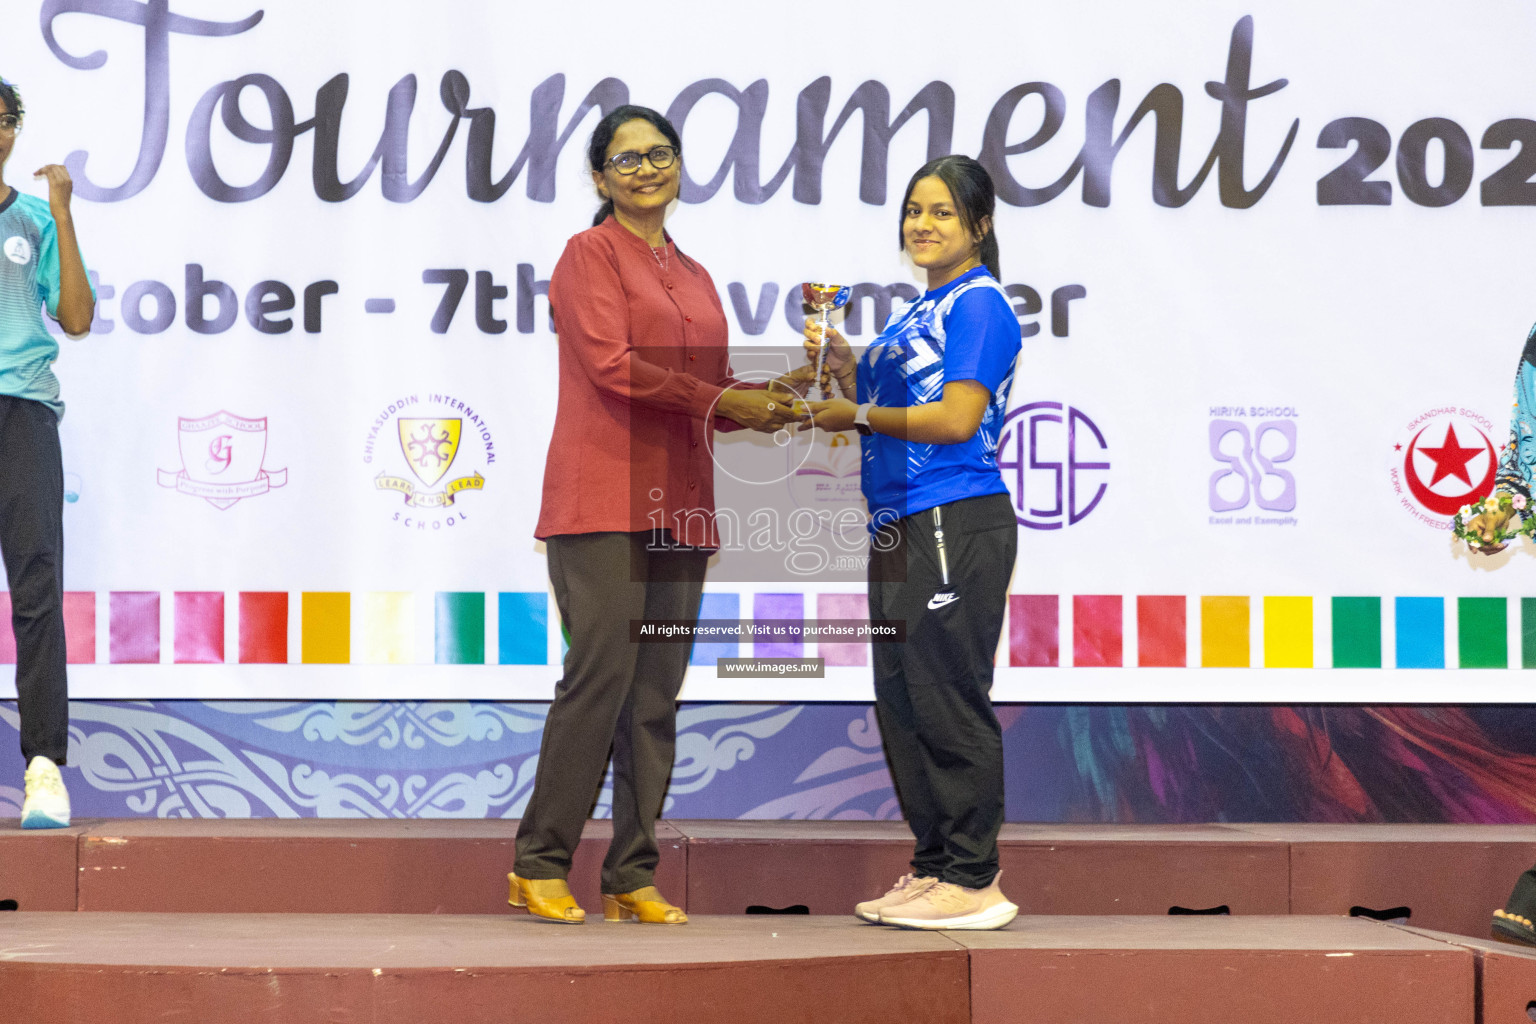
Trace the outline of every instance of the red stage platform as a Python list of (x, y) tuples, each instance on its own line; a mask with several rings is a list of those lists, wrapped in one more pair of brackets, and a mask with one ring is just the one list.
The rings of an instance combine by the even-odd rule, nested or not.
[[(1290, 912), (1288, 841), (1221, 826), (1072, 826), (1009, 824), (1000, 835), (1000, 862), (1009, 896), (1030, 914), (1167, 914), (1170, 908), (1204, 909), (1227, 904), (1233, 913), (1282, 914)], [(750, 906), (785, 907), (802, 904), (813, 914), (848, 913), (851, 894), (880, 892), (908, 868), (912, 839), (904, 823), (841, 821), (672, 821), (686, 838), (688, 853), (688, 908), (701, 913), (740, 914)]]
[[(1026, 914), (1166, 914), (1173, 908), (1201, 910), (1227, 906), (1232, 914), (1348, 915), (1357, 906), (1378, 912), (1407, 906), (1411, 925), (1481, 937), (1516, 876), (1536, 859), (1536, 826), (1290, 825), (1125, 826), (1010, 824), (1000, 840), (1005, 889)], [(512, 863), (516, 820), (156, 820), (83, 821), (67, 831), (20, 832), (12, 822), (0, 822), (0, 901), (12, 900), (23, 910), (507, 914), (505, 876)], [(734, 915), (756, 908), (804, 907), (812, 914), (845, 914), (856, 900), (881, 891), (906, 868), (911, 839), (902, 822), (812, 821), (673, 821), (660, 823), (661, 855), (657, 885), (692, 913)], [(584, 906), (598, 907), (598, 869), (610, 831), (607, 821), (590, 821), (572, 872), (573, 889)]]
[(972, 1020), (978, 1024), (1096, 1024), (1107, 1021), (1273, 1024), (1472, 1022), (1475, 1018), (1475, 955), (1463, 946), (1371, 921), (1324, 917), (1068, 917), (1017, 918), (1012, 927), (999, 932), (947, 933), (971, 952)]
[(1155, 1024), (1242, 1020), (1249, 1024), (1471, 1024), (1477, 1017), (1476, 981), (1480, 963), (1512, 963), (1528, 971), (1508, 984), (1528, 993), (1533, 958), (1478, 951), (1444, 937), (1348, 918), (1260, 917), (1021, 917), (1007, 930), (990, 933), (906, 933), (837, 917), (699, 917), (683, 928), (593, 922), (574, 928), (522, 918), (438, 915), (264, 915), (35, 913), (0, 917), (0, 1001), (11, 1020), (93, 1024), (253, 1024), (279, 1020), (393, 1024), (723, 1020), (738, 1024), (919, 1021), (928, 1024), (1066, 1024), (1126, 1020)]
[(1505, 943), (1452, 936), (1425, 931), (1423, 934), (1453, 942), (1473, 952), (1477, 959), (1480, 1016), (1476, 1019), (1482, 1024), (1536, 1020), (1536, 950)]
[[(166, 1022), (329, 1020), (362, 1022), (674, 1020), (789, 1021), (1074, 1021), (1415, 1022), (1521, 1021), (1536, 1002), (1536, 955), (1483, 940), (1488, 915), (1536, 853), (1536, 827), (1222, 825), (1179, 827), (1009, 825), (1001, 838), (1004, 886), (1025, 913), (998, 933), (901, 933), (848, 917), (852, 901), (880, 891), (905, 870), (911, 839), (899, 822), (664, 822), (658, 884), (694, 916), (680, 929), (601, 922), (596, 880), (609, 823), (590, 822), (573, 871), (573, 888), (593, 917), (580, 929), (538, 922), (504, 904), (516, 821), (162, 820), (83, 821), (70, 830), (25, 833), (0, 822), (0, 897), (23, 912), (0, 914), (0, 1002), (7, 1020), (81, 1021)], [(1412, 924), (1464, 931), (1461, 936), (1346, 917), (1353, 906), (1381, 910), (1408, 906)], [(1220, 907), (1233, 916), (1169, 916), (1169, 910)], [(811, 912), (760, 917), (747, 911), (792, 907)]]
[[(391, 913), (487, 914), (507, 911), (507, 875), (513, 864), (517, 820), (455, 820), (252, 819), (246, 820), (121, 820), (91, 823), (85, 828), (78, 847), (78, 909), (96, 911)], [(612, 831), (609, 821), (589, 821), (572, 866), (571, 885), (583, 904), (594, 907), (599, 903), (599, 869)], [(684, 841), (677, 829), (663, 822), (657, 828), (661, 857), (655, 879), (664, 892), (683, 894), (687, 885)]]
[(1243, 830), (1287, 843), (1290, 851), (1290, 912), (1296, 914), (1347, 914), (1356, 906), (1382, 911), (1405, 906), (1412, 912), (1407, 922), (1415, 926), (1475, 936), (1487, 936), (1490, 911), (1503, 906), (1517, 877), (1536, 862), (1536, 827), (1509, 825), (1475, 826), (1448, 825), (1246, 825)]

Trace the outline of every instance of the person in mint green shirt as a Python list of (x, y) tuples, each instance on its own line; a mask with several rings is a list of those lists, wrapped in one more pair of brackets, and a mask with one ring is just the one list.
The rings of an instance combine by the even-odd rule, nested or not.
[(67, 761), (68, 702), (63, 604), (63, 473), (58, 423), (65, 411), (53, 367), (60, 346), (41, 319), (44, 309), (72, 339), (85, 337), (93, 320), (95, 296), (79, 251), (71, 208), (72, 183), (66, 168), (55, 163), (42, 166), (33, 176), (47, 183), (48, 201), (20, 193), (5, 182), (5, 169), (23, 126), (25, 111), (18, 87), (0, 77), (0, 467), (0, 549), (10, 590), (16, 649), (16, 681), (22, 754), (26, 764), (22, 828), (67, 827), (71, 808), (58, 767)]

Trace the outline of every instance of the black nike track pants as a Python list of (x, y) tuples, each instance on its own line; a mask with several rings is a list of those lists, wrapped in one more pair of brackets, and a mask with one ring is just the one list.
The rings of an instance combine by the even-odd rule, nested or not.
[(914, 873), (973, 888), (989, 886), (998, 869), (997, 837), (1005, 817), (1002, 732), (989, 697), (1009, 586), (1017, 551), (1017, 526), (1008, 494), (962, 500), (908, 516), (886, 527), (890, 550), (882, 551), (879, 537), (872, 551), (869, 574), (870, 618), (906, 621), (906, 642), (873, 645), (877, 716), (898, 799), (915, 838)]

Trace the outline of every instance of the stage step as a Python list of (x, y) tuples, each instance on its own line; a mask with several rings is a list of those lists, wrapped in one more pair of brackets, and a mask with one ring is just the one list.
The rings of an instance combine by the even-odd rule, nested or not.
[(1066, 1024), (1126, 1020), (1155, 1024), (1240, 1020), (1250, 1024), (1472, 1024), (1479, 957), (1500, 959), (1439, 936), (1348, 918), (1270, 917), (1020, 917), (1004, 932), (905, 932), (831, 917), (698, 917), (682, 928), (594, 922), (575, 928), (518, 917), (434, 915), (184, 915), (37, 913), (0, 915), (0, 999), (9, 1019), (99, 1024), (102, 1006), (111, 1006), (113, 1024), (345, 1019), (363, 1024), (410, 1024), (451, 1018), (456, 1024), (607, 1021), (858, 1022), (920, 1021), (938, 1024)]
[(1133, 1020), (1141, 1024), (1241, 1021), (1245, 1024), (1471, 1024), (1476, 1018), (1475, 952), (1445, 939), (1365, 920), (1333, 917), (1053, 917), (1018, 918), (1008, 930), (949, 934), (971, 952), (972, 1020), (977, 1024), (1089, 1024)]
[[(1289, 910), (1288, 843), (1224, 826), (1077, 826), (1008, 824), (1000, 834), (1000, 865), (1008, 895), (1031, 914), (1168, 913), (1170, 908), (1205, 909), (1225, 904), (1236, 914), (1286, 914)], [(742, 913), (750, 906), (806, 906), (812, 914), (846, 913), (856, 900), (881, 892), (908, 869), (913, 837), (902, 822), (816, 821), (676, 821), (688, 844), (689, 908), (702, 913)]]
[(1536, 949), (1493, 940), (1468, 938), (1437, 932), (1409, 928), (1405, 930), (1456, 944), (1473, 952), (1477, 958), (1477, 975), (1481, 1013), (1477, 1019), (1484, 1024), (1498, 1024), (1503, 1021), (1515, 1024), (1536, 1019)]
[(1371, 824), (1367, 825), (1323, 824), (1293, 825), (1240, 825), (1250, 833), (1285, 842), (1290, 847), (1292, 914), (1347, 914), (1357, 906), (1382, 911), (1404, 906), (1412, 912), (1407, 922), (1415, 926), (1466, 935), (1487, 936), (1491, 911), (1503, 906), (1517, 877), (1536, 862), (1536, 828), (1526, 825)]
[[(1232, 915), (1276, 914), (1334, 915), (1408, 908), (1407, 924), (1474, 936), (1487, 936), (1488, 914), (1503, 903), (1515, 878), (1536, 859), (1536, 826), (1304, 825), (1123, 826), (1009, 824), (999, 839), (1004, 889), (1029, 914), (1150, 914), (1227, 908)], [(0, 822), (0, 906), (32, 910), (507, 914), (505, 877), (514, 859), (516, 820), (242, 819), (238, 820), (120, 819), (81, 822), (66, 831), (20, 832), (13, 821)], [(755, 910), (800, 910), (815, 915), (842, 915), (907, 870), (912, 838), (901, 821), (675, 821), (659, 822), (658, 887), (694, 914), (738, 915)], [(598, 907), (599, 867), (612, 829), (609, 821), (589, 821), (570, 874), (573, 890), (584, 907)]]
[[(88, 825), (78, 845), (78, 910), (239, 913), (488, 914), (509, 912), (507, 875), (514, 861), (517, 820), (439, 820), (277, 819), (191, 820), (119, 820)], [(573, 860), (570, 882), (579, 902), (591, 908), (599, 906), (599, 870), (612, 833), (610, 821), (588, 821)], [(656, 830), (661, 854), (655, 882), (665, 892), (682, 894), (686, 888), (686, 860), (683, 836), (663, 821)]]
[(78, 848), (86, 829), (79, 825), (66, 829), (22, 831), (19, 827), (19, 819), (0, 819), (0, 907), (9, 910), (67, 911), (77, 909)]
[(882, 1024), (897, 1020), (966, 1024), (970, 1019), (967, 951), (937, 933), (904, 933), (829, 919), (699, 918), (680, 928), (597, 922), (573, 927), (520, 918), (428, 915), (41, 914), (0, 916), (0, 1000), (10, 1020), (100, 1024), (102, 1006), (110, 1006), (112, 1024), (218, 1023), (265, 1024), (274, 1021), (348, 1020), (362, 1024), (412, 1024), (450, 1020), (457, 1024), (586, 1024), (730, 1020), (734, 1024), (837, 1021)]

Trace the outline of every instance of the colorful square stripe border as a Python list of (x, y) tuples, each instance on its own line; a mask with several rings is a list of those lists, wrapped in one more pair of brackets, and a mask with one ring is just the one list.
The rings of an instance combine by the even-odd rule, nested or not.
[(1336, 596), (1321, 598), (1298, 595), (1014, 595), (1010, 595), (1005, 663), (1015, 667), (1185, 667), (1187, 663), (1206, 668), (1496, 669), (1536, 668), (1536, 598), (1405, 596)]
[[(1048, 668), (1206, 668), (1489, 669), (1536, 668), (1536, 597), (1423, 596), (1012, 594), (1001, 660), (1009, 666)], [(64, 606), (67, 658), (72, 664), (361, 664), (548, 665), (560, 661), (560, 621), (546, 592), (148, 591), (66, 592)], [(710, 592), (703, 595), (700, 617), (714, 619), (862, 618), (868, 610), (862, 593)], [(829, 667), (868, 667), (869, 645), (729, 642), (694, 645), (690, 664), (711, 665), (720, 657), (823, 657)], [(0, 625), (0, 664), (16, 662), (12, 632)], [(10, 594), (0, 590), (0, 618), (10, 618)]]

